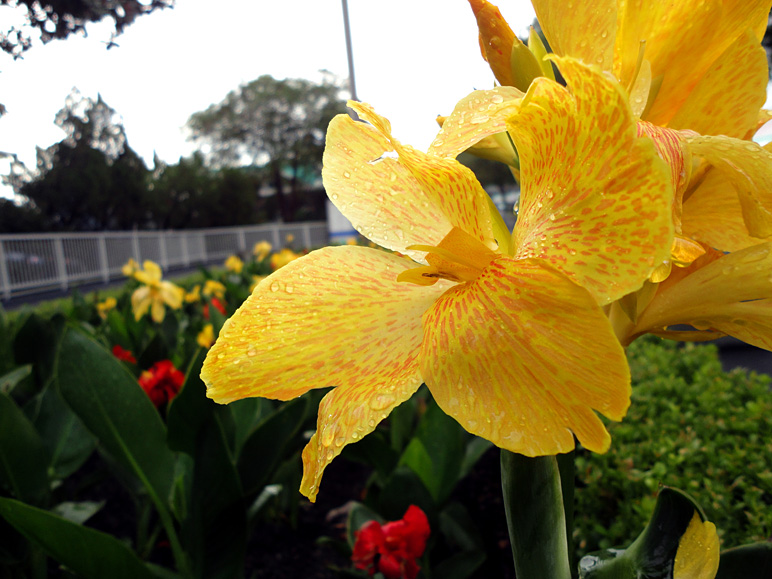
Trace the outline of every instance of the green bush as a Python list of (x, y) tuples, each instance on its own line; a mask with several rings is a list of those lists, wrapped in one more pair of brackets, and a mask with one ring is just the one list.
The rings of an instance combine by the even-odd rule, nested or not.
[(772, 395), (769, 376), (736, 370), (729, 373), (722, 372), (715, 345), (676, 344), (650, 337), (635, 343), (628, 350), (633, 385), (632, 403), (627, 416), (622, 423), (607, 423), (612, 439), (611, 449), (604, 456), (581, 451), (577, 458), (576, 522), (574, 536), (578, 554), (631, 543), (644, 527), (652, 511), (660, 485), (674, 486), (690, 493), (717, 527), (723, 549), (756, 541), (769, 540), (772, 534)]

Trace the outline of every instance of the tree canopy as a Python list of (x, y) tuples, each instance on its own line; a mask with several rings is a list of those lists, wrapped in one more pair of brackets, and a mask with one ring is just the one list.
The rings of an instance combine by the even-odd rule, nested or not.
[[(187, 124), (191, 139), (200, 147), (208, 162), (214, 166), (248, 166), (265, 168), (276, 194), (280, 212), (285, 221), (292, 220), (296, 210), (296, 194), (304, 188), (303, 181), (310, 181), (309, 176), (320, 173), (327, 125), (335, 115), (345, 111), (345, 102), (341, 97), (343, 91), (340, 83), (328, 75), (320, 84), (304, 79), (276, 79), (268, 75), (264, 75), (231, 91), (221, 102), (191, 116)], [(288, 188), (290, 196), (289, 200), (284, 190)]]
[(32, 46), (31, 31), (37, 31), (43, 44), (55, 39), (63, 39), (74, 33), (85, 33), (85, 28), (88, 23), (101, 21), (106, 18), (114, 20), (114, 30), (109, 47), (114, 39), (139, 16), (148, 14), (160, 8), (166, 8), (174, 6), (174, 0), (0, 0), (0, 6), (15, 7), (24, 12), (25, 25), (20, 28), (13, 26), (0, 28), (0, 49), (17, 58)]

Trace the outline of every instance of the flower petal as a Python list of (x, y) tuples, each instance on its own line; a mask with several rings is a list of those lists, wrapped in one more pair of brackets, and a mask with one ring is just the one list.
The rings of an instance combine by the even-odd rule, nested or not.
[(714, 579), (719, 567), (720, 545), (719, 538), (714, 523), (707, 521), (703, 521), (696, 510), (684, 534), (680, 538), (674, 562), (673, 573), (673, 579)]
[(140, 286), (132, 293), (131, 300), (133, 310), (135, 318), (137, 321), (145, 315), (149, 309), (152, 301), (150, 289), (148, 286)]
[(486, 194), (470, 170), (454, 160), (430, 156), (403, 145), (391, 137), (389, 121), (377, 115), (367, 104), (352, 102), (348, 103), (368, 124), (355, 122), (345, 115), (338, 115), (331, 123), (328, 130), (323, 173), (325, 187), (331, 200), (363, 235), (384, 247), (412, 255), (406, 248), (417, 243), (435, 245), (456, 225), (490, 246), (495, 247)]
[(439, 405), (469, 431), (490, 440), (500, 447), (529, 456), (545, 455), (566, 452), (574, 447), (573, 433), (586, 448), (598, 452), (606, 451), (610, 442), (609, 436), (593, 409), (619, 421), (626, 413), (630, 396), (629, 373), (625, 357), (607, 319), (590, 294), (550, 267), (535, 259), (522, 260), (500, 257), (493, 262), (476, 281), (454, 287), (444, 294), (425, 315), (423, 344), (421, 350), (421, 369), (426, 383)]
[[(454, 158), (486, 137), (506, 132), (506, 120), (516, 109), (524, 93), (513, 87), (503, 86), (488, 90), (476, 90), (457, 103), (452, 113), (444, 120), (441, 130), (428, 149), (429, 154), (443, 157)], [(509, 155), (512, 160), (517, 158), (510, 145)]]
[(330, 386), (366, 387), (374, 390), (385, 389), (403, 379), (412, 381), (417, 368), (415, 360), (421, 339), (420, 316), (449, 285), (443, 280), (428, 288), (395, 281), (399, 273), (414, 266), (410, 260), (379, 250), (353, 246), (320, 249), (291, 262), (262, 281), (247, 300), (224, 325), (204, 364), (201, 377), (208, 386), (207, 395), (221, 404), (252, 396), (290, 400), (314, 388)]
[(735, 251), (760, 243), (762, 239), (750, 236), (742, 216), (742, 208), (733, 186), (721, 172), (711, 168), (706, 173), (704, 178), (683, 204), (682, 226), (684, 235), (703, 242), (721, 251)]
[(765, 102), (768, 76), (768, 65), (765, 51), (759, 44), (754, 35), (749, 30), (739, 36), (710, 67), (691, 92), (682, 106), (669, 122), (667, 126), (677, 129), (690, 129), (700, 134), (717, 135), (725, 135), (730, 137), (743, 138), (749, 133), (753, 133), (758, 121), (758, 112)]
[(567, 8), (565, 0), (533, 0), (533, 6), (542, 29), (553, 51), (558, 55), (572, 56), (589, 64), (599, 65), (603, 70), (611, 70), (613, 57), (614, 41), (617, 24), (617, 0), (596, 0), (592, 2), (583, 2), (575, 9)]
[(478, 24), (480, 44), (484, 59), (488, 62), (493, 73), (500, 84), (506, 86), (515, 86), (511, 64), (512, 47), (514, 43), (522, 43), (516, 36), (502, 16), (497, 6), (491, 4), (485, 0), (469, 0)]
[(165, 315), (165, 306), (163, 301), (158, 298), (152, 299), (151, 313), (151, 317), (155, 323), (160, 323), (164, 321)]
[(572, 59), (560, 59), (559, 64), (572, 92), (546, 79), (535, 80), (518, 112), (510, 119), (509, 128), (520, 154), (522, 171), (520, 207), (514, 235), (516, 257), (542, 257), (591, 292), (599, 303), (606, 304), (638, 289), (657, 265), (669, 257), (673, 233), (671, 214), (673, 189), (668, 168), (658, 156), (651, 141), (636, 137), (636, 128), (625, 95), (618, 85), (596, 69), (589, 68)]
[(772, 300), (772, 284), (768, 274), (772, 269), (772, 242), (766, 242), (728, 254), (711, 250), (687, 268), (676, 268), (668, 279), (660, 285), (657, 293), (648, 306), (639, 316), (635, 334), (661, 330), (666, 327), (679, 324), (689, 324), (698, 329), (714, 329), (766, 348), (772, 347), (772, 319), (770, 307)]
[(686, 138), (686, 142), (694, 155), (701, 156), (725, 177), (733, 186), (738, 196), (743, 218), (750, 235), (760, 238), (772, 237), (772, 154), (756, 143), (722, 136), (696, 136)]

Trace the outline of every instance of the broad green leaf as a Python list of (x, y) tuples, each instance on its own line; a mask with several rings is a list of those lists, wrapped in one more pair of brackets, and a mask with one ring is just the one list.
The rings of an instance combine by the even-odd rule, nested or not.
[(342, 455), (346, 460), (350, 460), (362, 463), (373, 468), (380, 480), (385, 481), (397, 465), (399, 456), (390, 445), (385, 436), (382, 430), (378, 429), (365, 437), (355, 444), (347, 445), (344, 449)]
[(466, 579), (474, 576), (475, 572), (486, 559), (486, 555), (484, 551), (477, 550), (473, 551), (462, 551), (441, 562), (432, 569), (433, 576), (445, 579)]
[(36, 411), (33, 421), (50, 455), (50, 472), (53, 477), (63, 479), (76, 471), (88, 458), (96, 447), (97, 440), (86, 428), (83, 423), (64, 401), (56, 389), (52, 388), (47, 388), (38, 395), (36, 402)]
[(275, 410), (275, 405), (274, 401), (262, 398), (247, 398), (230, 403), (227, 406), (232, 414), (234, 427), (234, 454), (238, 456), (245, 441), (259, 423)]
[(182, 389), (172, 401), (169, 407), (167, 419), (168, 431), (168, 443), (172, 450), (184, 452), (192, 456), (195, 454), (198, 434), (207, 422), (211, 421), (214, 403), (206, 398), (205, 387), (199, 377), (201, 367), (206, 356), (206, 350), (199, 349), (195, 357), (187, 370)]
[(489, 441), (479, 437), (474, 437), (467, 443), (460, 471), (460, 478), (463, 478), (470, 473), (474, 466), (485, 453), (495, 445)]
[(403, 517), (404, 513), (411, 504), (418, 506), (425, 512), (431, 523), (437, 520), (437, 506), (431, 494), (419, 477), (412, 469), (401, 465), (395, 469), (378, 494), (374, 493), (372, 488), (368, 494), (367, 504), (372, 505), (375, 510), (388, 520), (397, 520)]
[(450, 544), (455, 546), (462, 551), (484, 551), (484, 544), (477, 528), (465, 507), (459, 503), (452, 503), (439, 513), (439, 528)]
[(695, 502), (685, 493), (676, 489), (665, 487), (659, 493), (656, 505), (650, 521), (646, 528), (626, 550), (613, 549), (592, 553), (582, 558), (579, 564), (581, 579), (623, 579), (639, 577), (650, 579), (673, 579), (673, 566), (680, 540), (686, 531), (696, 512), (705, 520), (704, 516)]
[(309, 398), (304, 396), (285, 403), (260, 423), (245, 442), (238, 458), (238, 468), (245, 493), (250, 494), (258, 491), (269, 482), (274, 482), (271, 477), (277, 467), (287, 454), (293, 452), (300, 442), (298, 436), (309, 408)]
[(47, 321), (37, 314), (33, 313), (18, 330), (14, 342), (14, 353), (17, 363), (21, 364), (32, 363), (32, 374), (38, 391), (46, 386), (52, 378), (56, 353), (56, 347), (65, 323), (62, 315), (56, 315)]
[(718, 572), (715, 579), (767, 579), (772, 577), (772, 542), (747, 545), (727, 550), (721, 553)]
[(11, 499), (0, 498), (0, 515), (28, 539), (37, 543), (52, 557), (84, 579), (151, 579), (155, 576), (144, 566), (140, 560), (127, 546), (110, 535), (74, 523), (51, 513)]
[(42, 439), (31, 423), (10, 397), (0, 393), (0, 482), (9, 489), (13, 496), (32, 504), (44, 504), (49, 498), (49, 483), (47, 473), (49, 457)]
[(346, 525), (346, 535), (349, 546), (353, 549), (356, 539), (356, 534), (364, 525), (373, 520), (384, 523), (384, 520), (377, 513), (361, 503), (355, 502), (350, 509)]
[(0, 393), (9, 394), (19, 382), (31, 374), (32, 370), (32, 364), (25, 364), (5, 374), (4, 376), (0, 377)]
[(156, 409), (130, 373), (112, 354), (89, 337), (73, 329), (67, 329), (62, 339), (58, 361), (58, 382), (62, 396), (88, 429), (99, 439), (101, 447), (117, 461), (137, 476), (151, 493), (158, 509), (168, 501), (174, 476), (174, 454), (167, 448), (165, 427)]

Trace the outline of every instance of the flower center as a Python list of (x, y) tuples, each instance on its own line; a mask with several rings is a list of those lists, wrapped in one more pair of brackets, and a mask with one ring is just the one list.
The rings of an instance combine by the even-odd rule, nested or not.
[(404, 271), (397, 277), (397, 281), (412, 283), (425, 286), (432, 285), (440, 278), (460, 283), (475, 280), (498, 254), (487, 247), (483, 243), (455, 226), (442, 240), (438, 246), (416, 245), (409, 246), (407, 249), (427, 252), (426, 259), (429, 265), (419, 267)]

